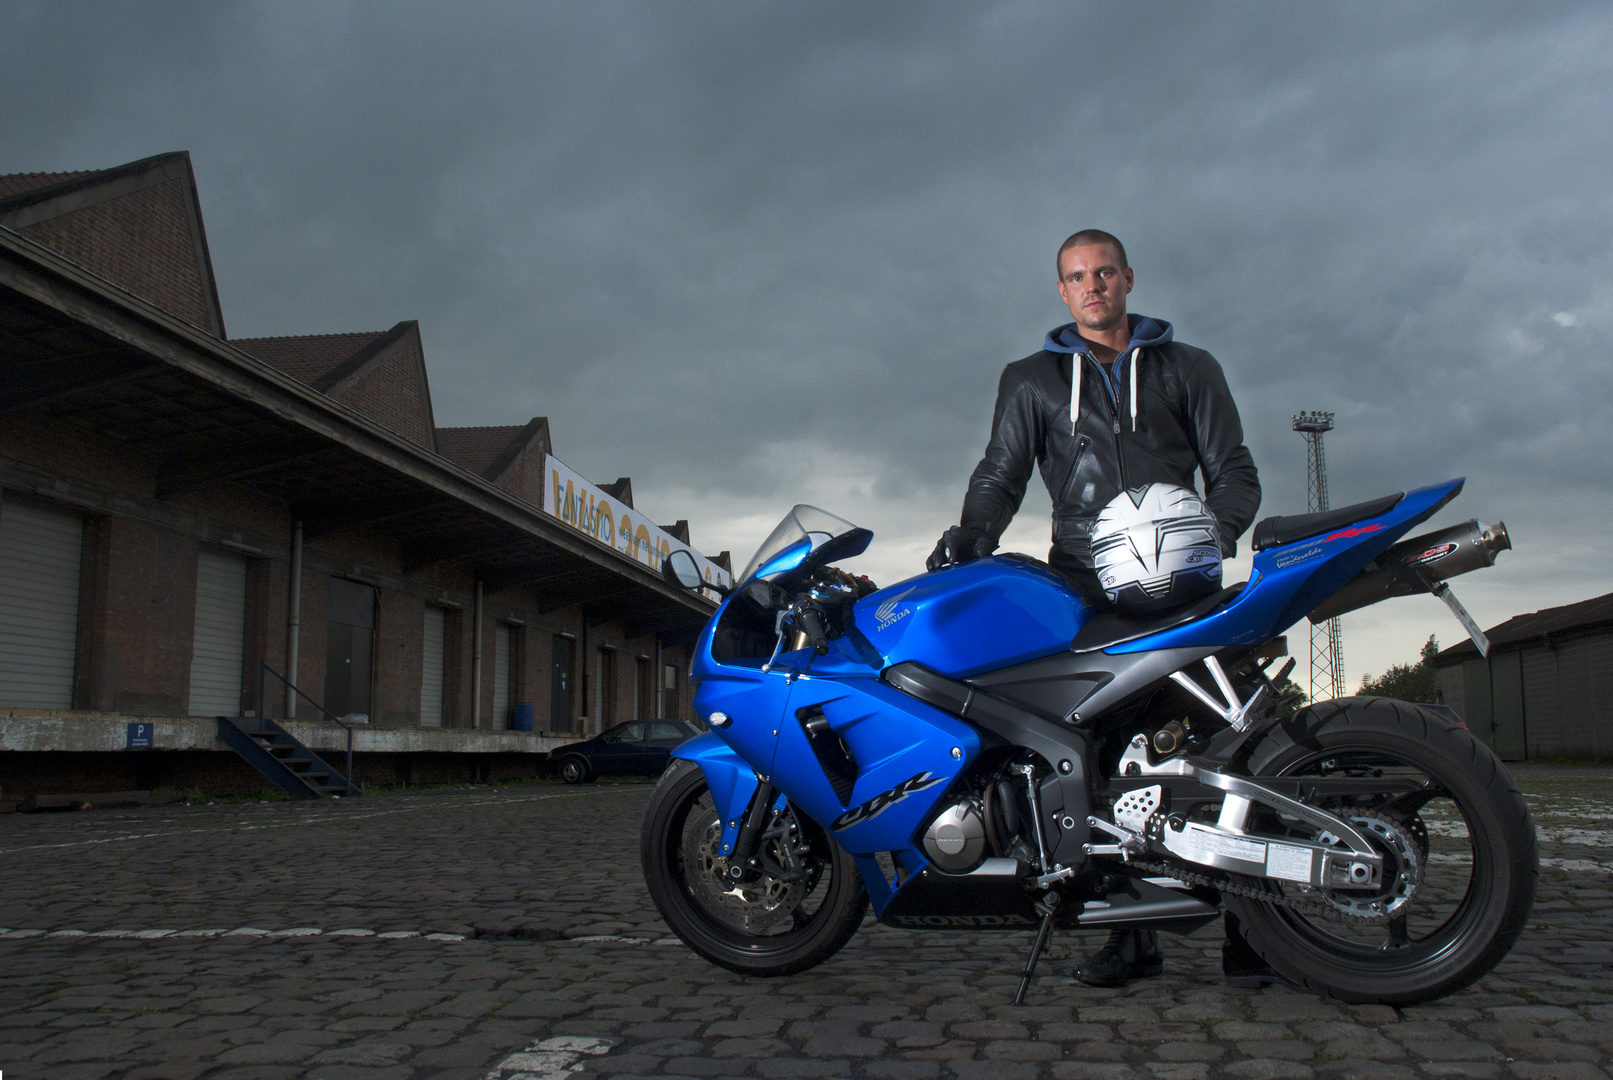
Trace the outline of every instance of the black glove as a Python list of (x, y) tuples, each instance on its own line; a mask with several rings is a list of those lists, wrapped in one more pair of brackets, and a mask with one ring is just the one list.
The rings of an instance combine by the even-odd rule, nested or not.
[(985, 557), (992, 553), (996, 546), (983, 530), (960, 525), (947, 529), (926, 562), (927, 569), (931, 571)]

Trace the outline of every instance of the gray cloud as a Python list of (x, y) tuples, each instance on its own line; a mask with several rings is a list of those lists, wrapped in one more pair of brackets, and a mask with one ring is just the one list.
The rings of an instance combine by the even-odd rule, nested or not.
[[(1113, 9), (1052, 4), (34, 4), (0, 11), (0, 82), (10, 103), (0, 171), (101, 167), (176, 148), (193, 151), (228, 325), (236, 336), (385, 328), (401, 318), (421, 319), (440, 423), (500, 423), (549, 414), (562, 459), (599, 480), (631, 473), (640, 502), (662, 518), (691, 517), (697, 544), (748, 550), (792, 501), (814, 498), (881, 531), (870, 568), (904, 575), (953, 516), (983, 440), (1000, 365), (1032, 351), (1063, 314), (1052, 289), (1051, 252), (1066, 232), (1095, 223), (1124, 237), (1140, 278), (1132, 307), (1174, 321), (1180, 338), (1213, 350), (1229, 371), (1273, 513), (1303, 509), (1303, 449), (1287, 418), (1305, 407), (1339, 414), (1329, 448), (1334, 504), (1465, 473), (1470, 487), (1445, 517), (1507, 517), (1520, 549), (1465, 589), (1483, 621), (1608, 591), (1612, 380), (1604, 346), (1613, 318), (1613, 197), (1607, 190), (1613, 16), (1603, 5), (1137, 4)], [(1346, 626), (1351, 675), (1408, 657), (1428, 631), (1455, 640), (1448, 618), (1412, 604)], [(1032, 496), (1013, 535), (1019, 547), (1045, 547), (1046, 496)]]

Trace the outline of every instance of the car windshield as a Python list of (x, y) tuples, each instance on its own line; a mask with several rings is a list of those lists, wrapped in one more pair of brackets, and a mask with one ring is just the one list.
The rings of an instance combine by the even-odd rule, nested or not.
[(835, 537), (854, 530), (857, 526), (832, 514), (812, 506), (802, 504), (794, 507), (766, 539), (740, 575), (739, 580), (742, 584), (754, 577), (769, 579), (794, 568), (812, 551)]

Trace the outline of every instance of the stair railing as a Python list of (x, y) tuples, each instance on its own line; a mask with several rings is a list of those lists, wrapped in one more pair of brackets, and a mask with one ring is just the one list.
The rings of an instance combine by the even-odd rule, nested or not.
[(265, 662), (260, 665), (260, 682), (258, 704), (258, 716), (268, 720), (265, 710), (267, 676), (273, 676), (299, 697), (314, 707), (328, 720), (335, 723), (346, 731), (346, 767), (345, 780), (348, 792), (362, 794), (362, 790), (355, 782), (353, 776), (353, 727), (329, 711), (320, 703), (303, 692), (288, 679)]

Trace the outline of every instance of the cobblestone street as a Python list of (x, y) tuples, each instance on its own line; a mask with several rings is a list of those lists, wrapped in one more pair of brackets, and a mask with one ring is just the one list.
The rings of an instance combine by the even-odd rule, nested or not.
[(1166, 975), (1117, 991), (1086, 989), (1068, 977), (1072, 957), (1101, 939), (1059, 936), (1024, 1008), (1009, 1005), (1029, 936), (895, 931), (868, 924), (837, 957), (801, 977), (753, 982), (707, 964), (667, 937), (640, 879), (636, 831), (648, 783), (569, 788), (547, 785), (385, 794), (341, 802), (188, 806), (1, 817), (0, 1066), (7, 1079), (246, 1080), (558, 1076), (571, 1069), (599, 1075), (924, 1078), (1515, 1077), (1561, 1080), (1602, 1077), (1613, 1058), (1613, 923), (1608, 919), (1613, 868), (1613, 768), (1519, 766), (1515, 771), (1541, 829), (1542, 881), (1530, 928), (1511, 957), (1473, 989), (1428, 1007), (1347, 1006), (1289, 990), (1233, 991), (1220, 980), (1218, 923), (1186, 939), (1166, 936)]

